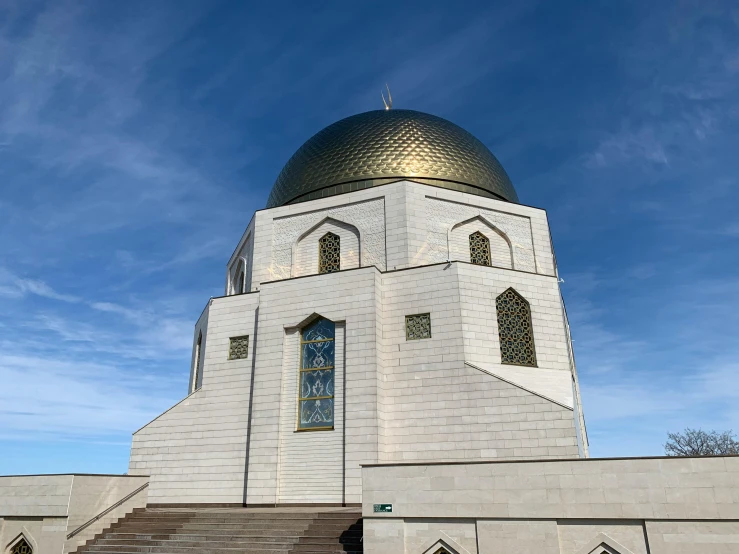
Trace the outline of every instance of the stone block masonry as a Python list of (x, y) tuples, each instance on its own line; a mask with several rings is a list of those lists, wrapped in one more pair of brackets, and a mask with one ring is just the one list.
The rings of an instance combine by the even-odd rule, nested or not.
[[(555, 554), (649, 554), (726, 554), (739, 552), (739, 456), (693, 458), (645, 458), (463, 463), (372, 465), (363, 467), (363, 504), (365, 553), (424, 553), (426, 547), (442, 541), (458, 552), (481, 553), (506, 552), (510, 553), (539, 552)], [(392, 513), (375, 513), (372, 506), (379, 503), (392, 505)]]

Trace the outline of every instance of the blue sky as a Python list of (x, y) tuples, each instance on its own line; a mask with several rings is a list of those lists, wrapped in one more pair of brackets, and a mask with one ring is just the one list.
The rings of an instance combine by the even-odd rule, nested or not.
[(255, 209), (262, 208), (281, 166), (308, 136), (341, 117), (381, 107), (380, 88), (389, 82), (396, 106), (430, 112), (459, 123), (487, 144), (509, 172), (523, 203), (548, 209), (573, 335), (593, 456), (661, 454), (666, 432), (688, 426), (739, 430), (739, 215), (739, 8), (732, 1), (568, 2), (395, 3), (319, 2), (48, 2), (0, 0), (0, 383), (0, 474), (51, 472), (125, 472), (131, 433), (186, 394), (193, 324), (210, 296), (222, 295), (225, 263)]

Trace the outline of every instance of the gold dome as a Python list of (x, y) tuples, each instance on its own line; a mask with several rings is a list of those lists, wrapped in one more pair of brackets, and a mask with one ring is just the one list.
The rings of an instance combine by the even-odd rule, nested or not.
[(416, 111), (392, 109), (366, 112), (343, 119), (323, 129), (302, 145), (286, 164), (275, 182), (267, 203), (268, 208), (335, 195), (404, 179), (517, 203), (518, 199), (510, 179), (494, 155), (476, 138), (460, 127), (442, 118)]

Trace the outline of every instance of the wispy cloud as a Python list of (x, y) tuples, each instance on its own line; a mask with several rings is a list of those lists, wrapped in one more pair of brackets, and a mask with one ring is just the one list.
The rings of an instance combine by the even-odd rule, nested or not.
[(40, 297), (72, 303), (79, 302), (79, 298), (73, 295), (59, 293), (43, 281), (35, 279), (21, 278), (14, 275), (6, 269), (0, 268), (0, 295), (15, 297), (21, 297), (27, 294), (35, 295)]
[(132, 425), (142, 424), (162, 410), (162, 402), (171, 399), (165, 386), (176, 384), (161, 377), (155, 381), (141, 379), (138, 374), (122, 370), (113, 365), (60, 360), (41, 356), (13, 355), (1, 354), (0, 359), (0, 374), (5, 383), (12, 383), (13, 387), (4, 387), (0, 392), (0, 415), (4, 423), (0, 431), (0, 440), (61, 440), (72, 437), (84, 437), (88, 440), (107, 440), (121, 434), (125, 437), (132, 431)]
[(43, 281), (28, 279), (18, 279), (15, 284), (22, 293), (29, 293), (50, 299), (59, 300), (65, 302), (78, 302), (79, 298), (73, 295), (61, 294), (55, 291)]
[(585, 162), (587, 167), (596, 168), (610, 166), (616, 164), (621, 166), (626, 162), (635, 160), (651, 162), (656, 165), (670, 165), (666, 151), (666, 147), (657, 136), (654, 128), (644, 127), (635, 131), (624, 130), (614, 135), (609, 136), (601, 141), (596, 150), (587, 156)]
[[(398, 107), (430, 111), (463, 125), (489, 145), (509, 172), (524, 202), (548, 208), (570, 315), (594, 454), (640, 454), (658, 451), (668, 425), (735, 425), (737, 409), (725, 389), (731, 389), (739, 297), (735, 289), (738, 187), (736, 127), (739, 123), (739, 21), (731, 2), (593, 3), (552, 9), (539, 1), (472, 8), (396, 6), (393, 17), (362, 4), (296, 4), (288, 11), (270, 2), (248, 7), (236, 2), (132, 2), (124, 3), (70, 2), (0, 2), (0, 234), (4, 252), (0, 281), (0, 380), (22, 384), (23, 393), (0, 392), (3, 436), (43, 444), (55, 437), (98, 445), (126, 441), (131, 430), (181, 397), (187, 384), (193, 324), (208, 297), (222, 293), (223, 265), (255, 209), (260, 208), (281, 166), (306, 138), (339, 117), (380, 107), (379, 89), (388, 81)], [(0, 459), (0, 474), (12, 466)]]
[[(739, 355), (739, 349), (732, 337), (739, 320), (731, 307), (739, 300), (739, 287), (734, 279), (708, 279), (701, 277), (699, 267), (687, 265), (681, 269), (681, 280), (665, 279), (663, 271), (643, 271), (644, 267), (623, 268), (618, 274), (608, 274), (597, 270), (568, 276), (564, 285), (574, 336), (586, 417), (592, 431), (591, 444), (595, 455), (618, 455), (625, 447), (638, 454), (659, 454), (667, 432), (702, 426), (720, 429), (739, 429), (739, 412), (735, 408), (739, 393), (739, 375), (735, 360)], [(615, 297), (622, 298), (618, 306), (607, 300)], [(622, 443), (620, 437), (627, 432), (630, 436)]]

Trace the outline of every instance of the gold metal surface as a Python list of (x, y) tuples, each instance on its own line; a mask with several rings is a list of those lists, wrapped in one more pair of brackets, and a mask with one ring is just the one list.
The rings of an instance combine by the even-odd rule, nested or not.
[(268, 208), (352, 191), (389, 182), (393, 179), (425, 179), (435, 186), (464, 191), (518, 203), (517, 195), (507, 174), (493, 154), (476, 138), (460, 127), (444, 119), (417, 111), (392, 109), (371, 111), (352, 116), (330, 125), (309, 139), (289, 160), (275, 182), (267, 204)]

